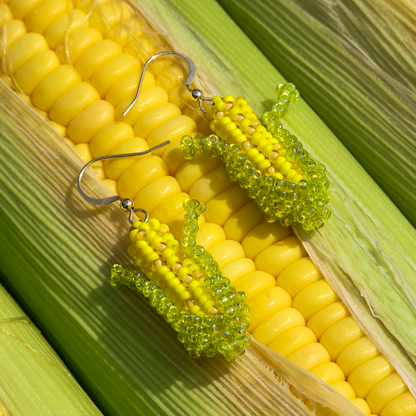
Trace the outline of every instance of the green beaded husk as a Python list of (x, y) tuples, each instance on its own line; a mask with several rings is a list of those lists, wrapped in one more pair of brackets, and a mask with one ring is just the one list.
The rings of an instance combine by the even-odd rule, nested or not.
[(212, 300), (217, 311), (214, 315), (202, 312), (192, 313), (185, 308), (181, 308), (152, 280), (156, 270), (147, 264), (147, 271), (133, 269), (117, 264), (112, 267), (110, 281), (111, 285), (116, 286), (124, 285), (148, 298), (150, 304), (172, 327), (178, 334), (178, 339), (184, 346), (191, 357), (197, 358), (203, 355), (209, 357), (219, 354), (224, 356), (227, 361), (232, 361), (245, 352), (245, 346), (250, 342), (250, 338), (246, 331), (249, 326), (249, 307), (245, 304), (246, 296), (244, 292), (237, 292), (228, 279), (223, 276), (218, 265), (209, 253), (201, 246), (196, 245), (196, 237), (198, 230), (198, 218), (205, 210), (205, 206), (194, 200), (186, 200), (183, 205), (186, 211), (185, 218), (184, 234), (181, 241), (182, 245), (171, 243), (170, 247), (177, 247), (176, 253), (183, 258), (182, 263), (194, 264), (201, 274), (199, 280)]

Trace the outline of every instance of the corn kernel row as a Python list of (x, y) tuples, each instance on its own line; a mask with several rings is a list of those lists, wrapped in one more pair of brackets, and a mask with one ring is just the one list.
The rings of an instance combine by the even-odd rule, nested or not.
[[(349, 398), (367, 414), (391, 415), (408, 407), (407, 415), (415, 414), (414, 399), (397, 373), (353, 321), (346, 309), (306, 255), (299, 240), (278, 224), (268, 225), (249, 201), (242, 190), (227, 180), (219, 160), (201, 156), (186, 163), (179, 155), (178, 139), (184, 135), (196, 133), (197, 125), (191, 118), (182, 114), (183, 105), (178, 80), (182, 76), (179, 70), (173, 78), (171, 68), (155, 76), (148, 72), (139, 102), (125, 118), (120, 115), (131, 101), (139, 76), (139, 67), (134, 58), (140, 50), (142, 61), (156, 50), (146, 41), (147, 56), (136, 38), (132, 43), (129, 33), (120, 31), (117, 25), (131, 17), (131, 11), (126, 5), (101, 3), (105, 21), (96, 9), (86, 18), (92, 1), (78, 1), (72, 14), (70, 1), (13, 1), (3, 8), (6, 24), (5, 32), (9, 50), (9, 70), (19, 87), (32, 98), (33, 104), (52, 120), (54, 126), (75, 143), (75, 147), (85, 160), (104, 155), (144, 150), (170, 138), (174, 144), (143, 158), (108, 161), (97, 169), (102, 179), (122, 196), (134, 199), (135, 205), (148, 210), (151, 215), (166, 223), (179, 235), (183, 221), (183, 201), (192, 196), (207, 204), (207, 216), (202, 220), (198, 242), (210, 250), (225, 275), (231, 277), (238, 290), (246, 291), (252, 311), (250, 330), (255, 338), (313, 372)], [(142, 23), (135, 17), (129, 25), (142, 28)], [(358, 352), (364, 357), (361, 361), (353, 361)], [(157, 85), (158, 81), (172, 90), (167, 91)], [(68, 39), (63, 41), (69, 23)]]

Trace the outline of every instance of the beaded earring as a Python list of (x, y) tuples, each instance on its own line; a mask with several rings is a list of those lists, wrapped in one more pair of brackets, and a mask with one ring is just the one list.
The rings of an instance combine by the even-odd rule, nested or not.
[[(180, 53), (168, 51), (157, 54), (150, 58), (144, 67), (135, 99), (123, 114), (125, 115), (137, 100), (146, 68), (150, 62), (162, 55), (176, 55), (185, 59), (189, 65), (189, 74), (185, 82), (186, 88), (190, 91), (192, 100), (198, 102), (201, 112), (207, 113), (211, 120), (210, 127), (214, 134), (206, 137), (200, 135), (183, 137), (181, 141), (183, 156), (187, 159), (192, 159), (197, 153), (210, 153), (221, 158), (232, 180), (247, 191), (247, 195), (254, 201), (255, 206), (263, 211), (267, 222), (279, 221), (283, 226), (294, 226), (301, 225), (304, 230), (309, 231), (321, 228), (330, 216), (328, 188), (329, 184), (325, 167), (313, 159), (296, 137), (283, 127), (279, 119), (287, 112), (290, 102), (299, 100), (299, 93), (294, 84), (290, 83), (280, 85), (276, 88), (277, 102), (259, 120), (243, 97), (234, 98), (230, 95), (223, 97), (204, 97), (201, 91), (190, 87), (196, 73), (196, 68), (191, 59)], [(207, 112), (202, 105), (203, 101), (213, 102)]]
[[(122, 210), (128, 212), (131, 226), (129, 235), (130, 243), (127, 252), (133, 259), (139, 270), (117, 264), (112, 267), (110, 282), (113, 286), (124, 285), (142, 295), (149, 300), (149, 304), (167, 321), (178, 334), (178, 338), (193, 359), (203, 355), (211, 357), (217, 354), (223, 355), (227, 361), (233, 361), (244, 352), (250, 338), (246, 331), (249, 326), (249, 307), (245, 304), (246, 296), (244, 292), (237, 292), (228, 279), (222, 275), (218, 265), (210, 254), (201, 246), (196, 244), (196, 236), (199, 229), (198, 218), (205, 210), (205, 206), (196, 200), (189, 199), (184, 202), (185, 214), (184, 234), (180, 242), (175, 239), (168, 226), (159, 222), (156, 218), (150, 218), (146, 210), (134, 208), (133, 201), (116, 196), (101, 199), (93, 198), (85, 194), (81, 186), (82, 177), (86, 169), (95, 162), (102, 160), (143, 155), (169, 143), (165, 142), (144, 152), (99, 157), (86, 164), (80, 172), (78, 178), (78, 190), (86, 201), (96, 205), (105, 205), (115, 202), (120, 202)], [(131, 218), (137, 211), (145, 217), (135, 221)]]

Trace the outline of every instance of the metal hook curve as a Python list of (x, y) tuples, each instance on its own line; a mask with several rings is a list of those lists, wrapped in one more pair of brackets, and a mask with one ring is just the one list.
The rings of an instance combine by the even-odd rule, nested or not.
[[(88, 202), (95, 205), (106, 205), (115, 202), (120, 201), (124, 199), (116, 195), (111, 197), (103, 198), (94, 198), (87, 195), (82, 189), (81, 183), (83, 175), (87, 168), (96, 162), (103, 160), (119, 158), (139, 156), (144, 155), (153, 151), (170, 143), (170, 141), (166, 141), (145, 151), (141, 152), (129, 153), (125, 154), (109, 155), (96, 158), (87, 163), (81, 170), (78, 176), (77, 185), (78, 185), (78, 189), (82, 197)], [(143, 210), (139, 209), (131, 209), (130, 212), (129, 220), (131, 219), (132, 211), (137, 211), (144, 212), (147, 220), (148, 216), (147, 212)]]
[(148, 59), (146, 63), (144, 64), (139, 82), (135, 97), (131, 103), (123, 113), (123, 116), (126, 116), (127, 114), (138, 100), (147, 67), (151, 62), (161, 56), (168, 55), (175, 55), (181, 57), (186, 60), (189, 66), (189, 70), (188, 75), (185, 81), (185, 85), (187, 89), (191, 92), (191, 96), (194, 101), (198, 101), (200, 110), (204, 113), (207, 111), (202, 107), (202, 101), (212, 101), (212, 97), (203, 97), (201, 91), (197, 89), (193, 89), (189, 86), (193, 81), (196, 75), (196, 67), (193, 61), (187, 56), (181, 53), (173, 51), (165, 51), (154, 55)]

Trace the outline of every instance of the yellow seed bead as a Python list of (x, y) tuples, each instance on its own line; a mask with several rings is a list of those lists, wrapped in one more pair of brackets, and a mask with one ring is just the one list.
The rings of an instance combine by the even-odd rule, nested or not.
[(195, 199), (205, 204), (210, 200), (221, 193), (232, 187), (233, 183), (230, 181), (228, 173), (223, 165), (205, 175), (193, 184), (189, 191), (189, 194), (192, 199)]
[(153, 212), (153, 216), (159, 219), (160, 221), (169, 225), (173, 234), (174, 228), (174, 224), (171, 224), (176, 217), (184, 212), (183, 203), (186, 199), (189, 199), (189, 195), (183, 192), (174, 195), (168, 198), (157, 207)]
[[(49, 116), (52, 120), (61, 124), (64, 126), (68, 126), (73, 119), (93, 104), (99, 101), (100, 98), (98, 93), (89, 83), (83, 82), (78, 84), (77, 84), (55, 101), (50, 110)], [(75, 140), (71, 137), (77, 143), (80, 141)]]
[(26, 27), (23, 21), (19, 20), (12, 20), (5, 25), (4, 33), (7, 47), (9, 49), (16, 43), (18, 39), (22, 38), (27, 32)]
[[(256, 270), (254, 263), (251, 259), (245, 258), (233, 262), (229, 264), (225, 267), (222, 270), (223, 275), (229, 279), (232, 284), (233, 284), (241, 277)], [(206, 224), (212, 224), (211, 222)], [(203, 228), (201, 226), (200, 230)]]
[(223, 226), (230, 217), (249, 202), (246, 191), (238, 186), (233, 186), (210, 200), (206, 205), (206, 212), (205, 214), (207, 221), (214, 222), (222, 226)]
[(321, 365), (330, 361), (330, 357), (328, 352), (326, 350), (321, 344), (317, 343), (311, 343), (295, 352), (287, 357), (291, 361), (309, 371), (311, 371), (315, 368)]
[(372, 412), (372, 413), (379, 414), (387, 404), (394, 400), (406, 392), (408, 389), (402, 378), (401, 378), (397, 372), (395, 372), (378, 384), (371, 390), (366, 398), (366, 400)]
[(376, 357), (355, 369), (348, 377), (348, 381), (354, 389), (358, 397), (365, 398), (372, 388), (382, 381), (394, 372), (394, 368), (382, 354), (381, 356)]
[[(203, 155), (199, 155), (183, 164), (178, 169), (175, 176), (178, 181), (182, 187), (183, 191), (188, 192), (194, 183), (201, 178), (213, 170), (222, 166), (222, 162), (220, 158), (213, 158), (208, 153)], [(182, 161), (183, 159), (182, 155), (181, 157)]]
[(15, 78), (16, 83), (23, 92), (27, 95), (31, 95), (40, 82), (57, 69), (61, 65), (57, 56), (52, 50), (46, 50), (39, 53), (17, 71)]
[(117, 181), (116, 181), (112, 179), (104, 179), (103, 182), (109, 189), (109, 192), (113, 195), (118, 195)]
[(115, 26), (122, 21), (126, 21), (130, 18), (132, 13), (130, 8), (124, 3), (119, 3), (113, 2), (111, 3), (100, 7), (93, 10), (89, 19), (90, 26), (97, 30), (104, 36), (108, 33), (111, 28)]
[(253, 297), (258, 294), (275, 286), (275, 280), (272, 275), (265, 272), (259, 271), (258, 270), (247, 274), (238, 279), (234, 284), (237, 290), (245, 292), (247, 296), (247, 301)]
[(210, 248), (210, 253), (221, 269), (231, 263), (235, 261), (245, 257), (245, 253), (240, 243), (232, 240), (226, 240)]
[[(197, 126), (194, 120), (189, 117), (185, 115), (179, 115), (167, 121), (156, 129), (148, 136), (147, 141), (150, 147), (156, 146), (166, 141), (170, 141), (171, 144), (176, 142), (180, 140), (184, 135), (189, 135), (197, 130)], [(161, 155), (165, 151), (164, 147), (154, 151), (154, 154)]]
[(278, 287), (273, 287), (258, 294), (250, 299), (247, 304), (250, 308), (250, 322), (249, 333), (253, 331), (264, 321), (281, 310), (289, 308), (292, 304), (292, 300), (286, 291)]
[(180, 167), (186, 163), (186, 159), (183, 158), (182, 153), (182, 149), (179, 140), (166, 148), (162, 155), (162, 158), (165, 162), (169, 169), (169, 173), (176, 176), (176, 173)]
[(211, 250), (211, 248), (218, 245), (226, 240), (226, 236), (222, 227), (214, 223), (208, 222), (201, 226), (197, 234), (196, 243), (198, 245), (200, 245), (206, 249), (204, 250)]
[[(119, 158), (108, 160), (106, 160), (104, 166), (107, 177), (117, 181), (120, 177), (126, 170), (140, 159), (149, 156), (148, 154), (140, 156), (136, 156), (129, 158)], [(141, 152), (149, 149), (149, 147), (145, 140), (137, 137), (133, 137), (126, 140), (115, 147), (108, 153), (109, 155), (122, 154)], [(92, 145), (95, 135), (91, 141), (91, 145)]]
[(292, 178), (292, 182), (297, 183), (301, 180), (303, 179), (303, 175), (299, 174), (297, 174)]
[(259, 170), (263, 170), (262, 171), (267, 169), (271, 166), (271, 162), (269, 160), (265, 159), (264, 159), (259, 162), (258, 162), (257, 166)]
[(264, 345), (268, 345), (279, 336), (290, 330), (298, 327), (305, 326), (305, 321), (302, 315), (294, 308), (288, 308), (276, 313), (257, 326), (252, 334), (255, 339)]
[(8, 53), (8, 57), (12, 73), (14, 74), (24, 65), (28, 62), (39, 53), (49, 49), (49, 45), (47, 43), (45, 39), (42, 35), (35, 33), (28, 33), (23, 36), (9, 49)]
[[(71, 67), (67, 65), (62, 65), (40, 82), (33, 92), (32, 100), (34, 105), (38, 108), (44, 111), (49, 111), (54, 103), (63, 95), (72, 89), (72, 88), (81, 83), (81, 78), (77, 72)], [(90, 92), (94, 97), (98, 97), (96, 93), (89, 85), (88, 88)], [(72, 104), (71, 103), (67, 103), (68, 107)], [(63, 112), (63, 109), (59, 111)]]
[(320, 339), (323, 333), (337, 323), (345, 318), (350, 315), (347, 307), (340, 300), (329, 305), (318, 312), (311, 317), (308, 321), (307, 326), (314, 332), (318, 339)]
[(339, 297), (327, 282), (327, 281), (323, 279), (302, 290), (293, 300), (293, 307), (299, 310), (305, 318), (307, 320), (313, 315), (332, 303), (338, 301)]
[(354, 390), (350, 384), (346, 381), (339, 381), (339, 382), (331, 384), (331, 386), (344, 396), (349, 400), (356, 398), (356, 395)]
[(74, 149), (85, 163), (86, 163), (90, 162), (93, 158), (91, 154), (90, 147), (87, 143), (82, 143), (74, 146)]
[(278, 241), (280, 241), (290, 236), (290, 228), (282, 226), (277, 222), (271, 224), (265, 221), (263, 221), (251, 230), (244, 238), (242, 244), (248, 258), (254, 259), (263, 251)]
[(134, 133), (132, 127), (126, 123), (116, 121), (109, 124), (95, 134), (91, 140), (91, 152), (94, 158), (109, 155), (112, 150), (116, 147), (134, 136)]
[(202, 308), (204, 313), (208, 314), (210, 310), (214, 305), (214, 302), (209, 300), (204, 303)]
[[(274, 162), (274, 168), (275, 166), (276, 170), (280, 170), (280, 169), (286, 162), (286, 158), (282, 156), (279, 156), (276, 160), (275, 164)], [(280, 150), (280, 154), (282, 153)]]
[(362, 412), (366, 415), (366, 416), (371, 414), (371, 411), (366, 401), (361, 398), (356, 398), (351, 400), (351, 402)]
[(335, 362), (329, 362), (324, 364), (313, 369), (312, 373), (322, 380), (331, 385), (335, 383), (341, 382), (345, 380), (345, 376), (342, 370)]
[(277, 279), (277, 285), (285, 289), (293, 299), (301, 290), (324, 278), (322, 274), (309, 257), (304, 257), (297, 260), (291, 264), (280, 273)]
[[(122, 174), (118, 182), (118, 188), (122, 198), (127, 198), (134, 199), (139, 192), (146, 186), (155, 180), (168, 174), (166, 165), (158, 156), (151, 156), (140, 159)], [(159, 218), (160, 217), (155, 216), (155, 218)]]
[(68, 127), (68, 136), (77, 143), (87, 142), (87, 144), (98, 131), (114, 121), (114, 114), (115, 110), (113, 106), (105, 101), (101, 100), (94, 103), (72, 120)]
[(146, 261), (150, 263), (155, 261), (160, 258), (159, 257), (158, 253), (157, 253), (153, 251), (153, 252), (146, 255)]
[(289, 171), (292, 167), (292, 164), (289, 162), (287, 161), (280, 167), (280, 171), (283, 175), (287, 175)]
[(118, 56), (122, 54), (122, 50), (120, 46), (116, 43), (110, 40), (103, 40), (96, 44), (89, 49), (80, 56), (76, 62), (75, 67), (81, 76), (83, 80), (90, 80), (91, 78), (97, 70)]
[(63, 137), (66, 137), (66, 128), (58, 123), (51, 121), (49, 121), (50, 126), (59, 134)]
[(406, 392), (388, 404), (382, 411), (380, 416), (412, 416), (416, 414), (416, 400), (410, 392)]
[(271, 274), (276, 277), (287, 267), (301, 258), (306, 256), (306, 252), (302, 244), (298, 238), (294, 236), (290, 236), (274, 244), (262, 252), (256, 257), (255, 262), (257, 269), (262, 270)]
[(173, 287), (180, 285), (180, 280), (177, 278), (173, 278), (167, 281), (167, 287), (171, 288), (175, 288)]
[(83, 54), (102, 41), (102, 37), (99, 32), (92, 28), (86, 28), (78, 30), (73, 34), (69, 37), (67, 42), (63, 41), (57, 46), (55, 50), (62, 64), (69, 64), (74, 65)]
[(177, 194), (181, 193), (181, 189), (179, 184), (175, 178), (171, 176), (164, 176), (155, 180), (140, 191), (134, 199), (134, 206), (146, 210), (150, 214), (160, 205), (165, 201)]
[(201, 311), (201, 307), (197, 305), (193, 305), (192, 307), (191, 305), (190, 311), (191, 313), (196, 315), (197, 314)]
[(273, 350), (287, 357), (306, 346), (316, 342), (316, 338), (311, 330), (304, 326), (299, 326), (288, 331), (280, 335), (271, 342), (268, 346)]
[(341, 352), (347, 347), (354, 342), (358, 340), (364, 336), (363, 332), (357, 325), (352, 317), (347, 317), (342, 320), (334, 325), (325, 332), (320, 339), (320, 343), (327, 349), (330, 354), (333, 361), (335, 361)]
[(65, 14), (53, 23), (47, 30), (45, 34), (45, 37), (51, 49), (55, 49), (60, 42), (64, 40), (66, 36), (70, 36), (77, 30), (83, 28), (87, 28), (89, 24), (86, 18), (86, 14), (79, 10), (73, 10), (71, 13)]
[(380, 353), (372, 341), (368, 337), (364, 337), (349, 346), (343, 351), (342, 351), (337, 360), (337, 364), (342, 368), (347, 377), (357, 368), (361, 365), (367, 362), (380, 355)]

